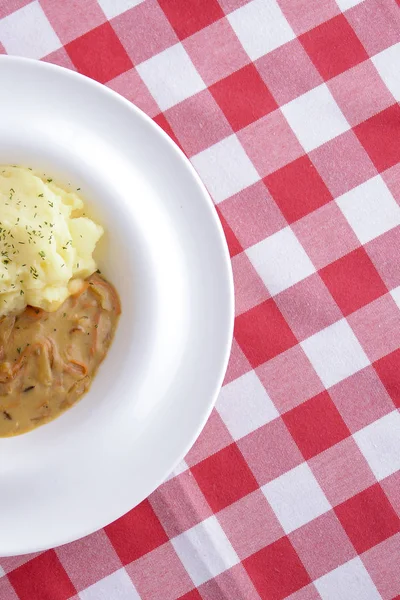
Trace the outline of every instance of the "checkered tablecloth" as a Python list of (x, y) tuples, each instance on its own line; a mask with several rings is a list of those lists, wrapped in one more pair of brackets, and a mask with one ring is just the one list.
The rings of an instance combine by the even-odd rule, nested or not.
[(77, 70), (111, 87), (143, 109), (180, 144), (210, 191), (223, 224), (231, 252), (236, 289), (236, 326), (231, 361), (217, 405), (202, 435), (172, 477), (139, 506), (108, 527), (80, 541), (36, 555), (0, 559), (0, 600), (279, 600), (391, 600), (400, 598), (400, 139), (400, 12), (394, 0), (0, 0), (0, 52), (37, 58)]

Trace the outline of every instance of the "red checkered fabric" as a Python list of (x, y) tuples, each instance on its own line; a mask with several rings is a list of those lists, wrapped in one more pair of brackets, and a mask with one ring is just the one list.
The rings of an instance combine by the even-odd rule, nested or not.
[(391, 600), (400, 598), (400, 108), (400, 13), (394, 0), (0, 0), (0, 52), (37, 58), (77, 70), (111, 87), (139, 106), (173, 137), (190, 159), (212, 195), (229, 241), (236, 288), (236, 327), (230, 364), (219, 399), (202, 435), (174, 474), (139, 506), (113, 524), (80, 541), (36, 555), (0, 559), (0, 600), (316, 600)]

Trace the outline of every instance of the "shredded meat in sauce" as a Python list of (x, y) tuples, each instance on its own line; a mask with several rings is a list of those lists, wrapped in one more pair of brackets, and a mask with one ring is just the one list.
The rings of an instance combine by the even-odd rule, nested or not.
[(3, 317), (0, 321), (0, 438), (26, 432), (53, 419), (70, 407), (87, 391), (98, 367), (104, 358), (112, 341), (120, 312), (119, 298), (113, 286), (95, 273), (85, 281), (79, 293), (69, 297), (56, 312), (50, 313), (29, 306), (22, 314)]

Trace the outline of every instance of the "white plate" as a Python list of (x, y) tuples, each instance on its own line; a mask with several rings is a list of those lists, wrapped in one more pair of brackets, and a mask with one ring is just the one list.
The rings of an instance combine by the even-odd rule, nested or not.
[(0, 439), (0, 556), (20, 554), (60, 545), (90, 533), (117, 519), (149, 495), (168, 475), (192, 445), (207, 420), (220, 387), (227, 364), (233, 330), (233, 289), (229, 257), (223, 233), (210, 198), (189, 162), (165, 133), (137, 108), (107, 88), (73, 72), (51, 65), (23, 59), (0, 56), (0, 162), (28, 166), (42, 170), (57, 180), (81, 188), (83, 196), (108, 232), (98, 261), (121, 295), (123, 311), (116, 339), (89, 392), (82, 401), (58, 419), (30, 433), (10, 439)]

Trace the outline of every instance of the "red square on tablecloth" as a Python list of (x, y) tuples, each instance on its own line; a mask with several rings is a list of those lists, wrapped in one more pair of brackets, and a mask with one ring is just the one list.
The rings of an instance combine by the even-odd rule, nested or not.
[(109, 22), (108, 21), (66, 45), (65, 48), (72, 61), (77, 68), (79, 72), (104, 84), (134, 66)]
[(372, 262), (363, 248), (359, 248), (320, 270), (320, 275), (335, 300), (345, 316), (373, 301), (387, 292), (387, 289)]
[(255, 61), (255, 66), (274, 97), (281, 106), (303, 94), (313, 88), (321, 84), (323, 80), (300, 43), (297, 38), (288, 42), (263, 56)]
[(353, 433), (375, 421), (392, 411), (394, 407), (389, 395), (372, 366), (367, 366), (366, 368), (354, 374), (333, 386), (329, 389), (329, 393), (349, 429)]
[(329, 502), (334, 506), (341, 503), (370, 486), (375, 482), (375, 478), (367, 462), (352, 437), (349, 437), (309, 460), (309, 465), (313, 473)]
[(168, 541), (168, 538), (148, 500), (145, 500), (131, 511), (116, 521), (107, 526), (105, 530), (113, 545), (121, 561), (125, 565), (140, 557)]
[(329, 396), (328, 392), (325, 391), (287, 412), (282, 417), (291, 434), (306, 460), (330, 447), (349, 436), (350, 432), (344, 422), (339, 412)]
[(74, 586), (67, 575), (54, 550), (49, 550), (9, 573), (8, 577), (17, 593), (19, 600), (43, 600), (43, 598), (48, 598), (52, 600), (67, 600), (76, 593)]
[(255, 586), (258, 592), (263, 600), (281, 600), (306, 585), (311, 581), (309, 576), (292, 545), (287, 537), (284, 537), (256, 553), (243, 561), (244, 566)]
[(278, 418), (263, 426), (239, 440), (238, 445), (248, 464), (255, 476), (260, 486), (265, 484), (290, 470), (301, 463), (304, 459), (281, 418)]
[(399, 376), (400, 370), (400, 349), (398, 349), (375, 362), (373, 366), (379, 377), (386, 389), (396, 407), (400, 408), (400, 380)]
[(221, 19), (196, 33), (183, 41), (183, 45), (197, 70), (206, 84), (210, 85), (234, 72), (250, 62), (249, 57), (240, 43), (236, 34), (227, 19)]
[(349, 499), (335, 508), (335, 511), (341, 523), (358, 553), (362, 553), (396, 533), (400, 530), (400, 520), (383, 491), (378, 483)]
[[(375, 176), (377, 172), (367, 153), (351, 129), (310, 152), (309, 156), (332, 194), (336, 197), (348, 191)], [(336, 235), (335, 227), (332, 228)]]
[(180, 600), (203, 600), (199, 593), (197, 589), (195, 589), (185, 594), (177, 599)]
[(308, 156), (303, 156), (267, 176), (264, 181), (271, 194), (285, 217), (290, 224), (332, 200), (332, 196), (319, 174), (310, 160)]
[(382, 171), (391, 167), (400, 161), (400, 145), (397, 136), (393, 134), (398, 128), (400, 120), (400, 106), (396, 104), (383, 111), (356, 126), (354, 131), (361, 143), (365, 148), (378, 171)]
[(170, 21), (172, 26), (180, 39), (185, 38), (204, 28), (220, 18), (225, 16), (217, 0), (187, 0), (183, 3), (179, 0), (158, 0), (161, 7)]
[(252, 554), (275, 541), (285, 534), (276, 516), (261, 490), (258, 489), (224, 509), (218, 515), (218, 519), (238, 556), (242, 560)]
[(369, 359), (373, 362), (394, 351), (400, 347), (400, 313), (396, 304), (391, 296), (388, 294), (362, 308), (348, 317), (349, 322)]
[(236, 72), (212, 85), (209, 89), (214, 98), (221, 108), (232, 127), (235, 132), (259, 119), (277, 108), (277, 104), (258, 72), (253, 64), (249, 64)]
[(232, 444), (204, 460), (191, 468), (193, 474), (200, 488), (208, 502), (214, 512), (216, 512), (238, 500), (258, 488), (258, 484), (236, 444)]
[(331, 510), (292, 532), (289, 536), (290, 540), (311, 577), (314, 579), (318, 578), (354, 557), (356, 553), (348, 537), (342, 527), (334, 512)]
[(275, 303), (272, 299), (268, 300), (237, 317), (235, 324), (235, 337), (253, 367), (256, 367), (291, 347), (297, 344), (297, 340), (281, 314)]
[(329, 79), (365, 60), (369, 58), (367, 53), (343, 14), (340, 14), (301, 35), (299, 39), (305, 49), (313, 62), (325, 80)]
[(292, 225), (292, 229), (306, 251), (316, 268), (319, 269), (336, 260), (358, 247), (360, 243), (343, 214), (335, 202), (331, 202), (296, 222)]

